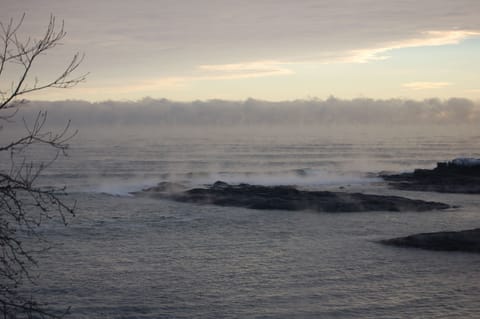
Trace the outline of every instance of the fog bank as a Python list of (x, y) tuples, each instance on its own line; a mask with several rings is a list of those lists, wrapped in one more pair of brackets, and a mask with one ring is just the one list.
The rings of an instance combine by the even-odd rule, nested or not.
[(447, 100), (429, 99), (420, 101), (404, 99), (379, 100), (366, 98), (347, 100), (331, 97), (324, 100), (316, 99), (273, 102), (251, 99), (243, 101), (211, 100), (207, 101), (177, 102), (165, 99), (144, 98), (138, 101), (107, 101), (94, 103), (72, 100), (55, 102), (31, 101), (23, 105), (19, 115), (29, 117), (41, 110), (48, 110), (49, 124), (63, 124), (70, 119), (75, 126), (138, 125), (171, 126), (219, 126), (292, 125), (298, 126), (333, 125), (421, 125), (444, 124), (471, 125), (480, 123), (480, 102), (461, 98), (452, 98)]

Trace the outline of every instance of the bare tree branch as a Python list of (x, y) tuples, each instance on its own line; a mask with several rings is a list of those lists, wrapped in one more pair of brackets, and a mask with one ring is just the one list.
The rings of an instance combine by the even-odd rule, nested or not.
[[(33, 236), (41, 243), (46, 243), (37, 228), (46, 220), (57, 218), (66, 225), (68, 216), (74, 216), (75, 203), (66, 203), (65, 198), (65, 188), (37, 186), (37, 181), (59, 156), (65, 155), (69, 147), (68, 142), (78, 133), (70, 129), (69, 121), (61, 131), (54, 132), (47, 129), (47, 111), (40, 111), (31, 123), (25, 119), (21, 119), (25, 133), (9, 142), (0, 143), (0, 155), (11, 162), (9, 166), (0, 166), (0, 317), (7, 318), (60, 318), (69, 312), (57, 313), (47, 310), (47, 305), (35, 301), (32, 297), (21, 294), (19, 289), (25, 281), (33, 282), (31, 267), (36, 265), (35, 254), (47, 250), (48, 246), (42, 245), (35, 249), (26, 247), (22, 240), (26, 236)], [(70, 88), (84, 81), (87, 74), (73, 76), (84, 59), (84, 55), (76, 53), (62, 71), (51, 79), (42, 81), (36, 76), (32, 76), (31, 72), (39, 57), (58, 46), (66, 35), (63, 21), (58, 27), (55, 17), (51, 16), (45, 32), (39, 39), (32, 38), (20, 39), (20, 31), (26, 15), (23, 15), (16, 23), (12, 18), (5, 24), (0, 22), (0, 131), (2, 127), (1, 122), (12, 122), (17, 118), (19, 106), (25, 102), (23, 97), (33, 92), (54, 88)], [(39, 147), (52, 149), (50, 160), (38, 161), (29, 159), (29, 155)], [(1, 88), (1, 83), (10, 85)]]
[(11, 108), (17, 106), (15, 102), (20, 97), (27, 94), (49, 88), (67, 88), (72, 87), (85, 80), (88, 73), (73, 77), (72, 76), (84, 59), (84, 55), (79, 53), (74, 54), (70, 62), (61, 73), (51, 80), (40, 83), (36, 76), (32, 84), (27, 82), (32, 68), (39, 56), (59, 45), (66, 35), (63, 21), (58, 29), (56, 25), (56, 20), (54, 16), (50, 16), (50, 21), (42, 38), (38, 39), (27, 38), (26, 40), (19, 39), (18, 33), (24, 20), (24, 15), (16, 25), (12, 20), (6, 25), (0, 23), (2, 34), (0, 37), (2, 47), (0, 51), (0, 78), (4, 75), (6, 67), (10, 64), (15, 64), (21, 66), (22, 70), (16, 79), (12, 80), (10, 88), (0, 88), (0, 110), (6, 108)]

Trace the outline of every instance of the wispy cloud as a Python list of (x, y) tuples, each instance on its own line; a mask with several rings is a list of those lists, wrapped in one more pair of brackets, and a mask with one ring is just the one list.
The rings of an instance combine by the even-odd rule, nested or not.
[(457, 44), (469, 38), (480, 36), (480, 31), (466, 30), (448, 30), (446, 31), (428, 31), (424, 32), (418, 37), (387, 43), (378, 47), (361, 49), (349, 51), (344, 57), (340, 58), (332, 62), (357, 63), (365, 63), (377, 60), (384, 60), (390, 58), (386, 53), (393, 50), (418, 47), (439, 46)]
[(240, 79), (287, 75), (295, 73), (286, 67), (288, 63), (277, 61), (255, 61), (249, 62), (228, 64), (206, 65), (200, 65), (198, 69), (209, 73), (196, 78), (204, 80)]
[(452, 85), (452, 83), (448, 82), (410, 82), (402, 85), (405, 88), (413, 90), (423, 90), (438, 89), (447, 87)]
[(92, 88), (84, 87), (79, 89), (84, 93), (89, 94), (93, 94), (100, 91), (114, 94), (115, 92), (130, 93), (166, 89), (170, 90), (183, 88), (190, 83), (196, 81), (206, 81), (231, 80), (290, 75), (294, 73), (291, 69), (287, 68), (288, 63), (276, 61), (253, 61), (249, 62), (226, 64), (201, 65), (196, 68), (191, 75), (179, 76), (171, 76), (138, 80), (120, 84), (109, 84)]
[[(88, 95), (107, 94), (114, 96), (119, 92), (122, 94), (150, 92), (158, 90), (174, 90), (183, 89), (193, 82), (198, 81), (214, 81), (250, 79), (266, 77), (288, 76), (295, 73), (294, 69), (296, 65), (342, 63), (365, 63), (388, 59), (388, 53), (395, 50), (407, 48), (448, 45), (457, 44), (469, 38), (480, 36), (480, 31), (464, 30), (448, 30), (446, 31), (431, 31), (425, 32), (415, 37), (378, 45), (374, 47), (344, 51), (330, 52), (321, 57), (310, 59), (288, 59), (282, 60), (278, 59), (266, 60), (241, 61), (236, 63), (218, 64), (200, 64), (188, 74), (182, 75), (175, 75), (126, 81), (120, 84), (112, 83), (90, 87), (77, 88), (78, 91)], [(406, 89), (415, 90), (427, 90), (443, 88), (453, 84), (448, 82), (412, 82), (401, 85)], [(472, 91), (468, 93), (478, 93)]]

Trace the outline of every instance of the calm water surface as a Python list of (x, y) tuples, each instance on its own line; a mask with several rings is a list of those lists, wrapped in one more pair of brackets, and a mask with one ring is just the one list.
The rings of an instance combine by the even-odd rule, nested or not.
[[(432, 167), (436, 161), (462, 156), (480, 156), (479, 139), (475, 133), (458, 135), (439, 132), (426, 134), (406, 130), (399, 132), (361, 130), (341, 133), (325, 130), (255, 131), (175, 131), (102, 131), (80, 134), (72, 144), (71, 157), (59, 160), (47, 173), (42, 182), (69, 186), (72, 198), (78, 201), (78, 215), (65, 227), (52, 223), (45, 225), (41, 231), (54, 245), (53, 249), (39, 257), (39, 279), (35, 294), (50, 301), (54, 307), (72, 306), (72, 318), (451, 318), (477, 318), (480, 310), (480, 255), (388, 247), (378, 244), (378, 240), (420, 232), (462, 229), (480, 227), (479, 210), (480, 198), (476, 195), (453, 195), (392, 191), (370, 173), (382, 171), (406, 171), (418, 167)], [(444, 202), (462, 207), (441, 212), (397, 213), (388, 212), (333, 214), (306, 212), (261, 211), (236, 208), (192, 205), (130, 196), (129, 192), (167, 180), (197, 185), (218, 180), (264, 184), (293, 184), (304, 188), (327, 189), (401, 195)]]

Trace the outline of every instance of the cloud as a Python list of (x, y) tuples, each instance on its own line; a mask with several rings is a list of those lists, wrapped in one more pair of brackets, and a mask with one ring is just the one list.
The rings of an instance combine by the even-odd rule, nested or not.
[(413, 90), (422, 90), (439, 89), (447, 87), (452, 85), (452, 83), (448, 82), (409, 82), (411, 83), (406, 83), (402, 85), (405, 88)]
[[(480, 31), (464, 30), (450, 30), (448, 31), (426, 31), (419, 36), (385, 44), (374, 48), (360, 49), (333, 53), (328, 57), (315, 61), (261, 60), (222, 64), (201, 64), (191, 71), (191, 75), (181, 76), (171, 76), (141, 80), (135, 83), (120, 86), (104, 87), (103, 91), (139, 92), (165, 88), (172, 89), (184, 87), (190, 82), (197, 81), (232, 80), (290, 75), (295, 73), (289, 66), (304, 64), (353, 63), (364, 63), (388, 59), (389, 57), (386, 53), (390, 51), (407, 48), (457, 44), (466, 39), (480, 35)], [(444, 82), (411, 82), (403, 85), (404, 87), (415, 90), (441, 88), (452, 84)]]
[(285, 75), (293, 74), (293, 71), (284, 66), (289, 63), (277, 61), (254, 61), (252, 62), (248, 62), (227, 64), (205, 65), (201, 65), (197, 68), (203, 71), (214, 72), (211, 74), (198, 77), (198, 79), (211, 79), (215, 80), (228, 79), (239, 79)]
[[(18, 17), (27, 12), (25, 27), (26, 34), (34, 34), (44, 27), (45, 21), (52, 12), (67, 23), (68, 36), (66, 40), (71, 45), (56, 48), (68, 56), (74, 50), (86, 51), (90, 70), (96, 71), (96, 78), (100, 81), (102, 71), (127, 66), (124, 78), (147, 76), (147, 72), (141, 73), (142, 68), (135, 68), (140, 60), (145, 65), (168, 64), (172, 75), (178, 75), (185, 65), (197, 65), (232, 62), (279, 59), (283, 61), (291, 61), (303, 56), (317, 56), (321, 53), (332, 52), (337, 60), (363, 63), (388, 58), (388, 51), (413, 46), (450, 44), (478, 34), (480, 27), (478, 16), (480, 0), (438, 0), (404, 1), (368, 0), (356, 1), (347, 0), (325, 1), (302, 0), (254, 1), (217, 1), (213, 0), (195, 1), (151, 1), (147, 0), (129, 1), (106, 1), (84, 0), (81, 5), (74, 1), (31, 1), (3, 0), (0, 21), (7, 21), (12, 17)], [(45, 74), (51, 73), (50, 64), (46, 62)], [(441, 30), (426, 32), (416, 37), (421, 30)], [(321, 59), (325, 62), (335, 62), (334, 59)]]
[[(466, 39), (473, 37), (480, 36), (480, 31), (464, 30), (449, 30), (445, 31), (428, 31), (424, 32), (419, 36), (389, 43), (374, 48), (360, 49), (334, 53), (324, 60), (316, 61), (286, 60), (282, 61), (278, 60), (264, 60), (223, 64), (204, 64), (197, 67), (197, 75), (181, 77), (168, 77), (162, 79), (147, 81), (142, 85), (137, 86), (134, 88), (143, 90), (150, 89), (157, 87), (174, 86), (182, 86), (191, 81), (230, 80), (291, 75), (295, 73), (292, 69), (286, 66), (316, 63), (320, 64), (337, 63), (365, 63), (375, 61), (389, 59), (387, 52), (400, 49), (419, 47), (450, 45), (458, 44)], [(404, 87), (417, 90), (424, 89), (430, 89), (446, 87), (452, 84), (445, 82), (415, 82), (405, 84)]]
[(429, 31), (423, 32), (420, 36), (384, 44), (376, 47), (363, 49), (352, 50), (346, 53), (345, 57), (340, 58), (333, 62), (354, 63), (365, 63), (378, 60), (384, 60), (390, 57), (384, 53), (395, 50), (409, 48), (434, 46), (451, 45), (457, 44), (469, 38), (480, 36), (480, 31), (468, 30), (452, 30), (440, 31)]
[(114, 84), (114, 83), (93, 88), (84, 87), (76, 89), (86, 94), (91, 94), (100, 91), (114, 95), (116, 92), (129, 93), (149, 91), (163, 89), (176, 89), (186, 87), (190, 82), (199, 81), (207, 81), (230, 80), (244, 79), (265, 77), (282, 76), (293, 74), (292, 70), (286, 67), (287, 63), (276, 61), (254, 61), (229, 64), (223, 64), (201, 65), (191, 72), (193, 75), (179, 76), (169, 76), (157, 78), (130, 80), (130, 83)]

